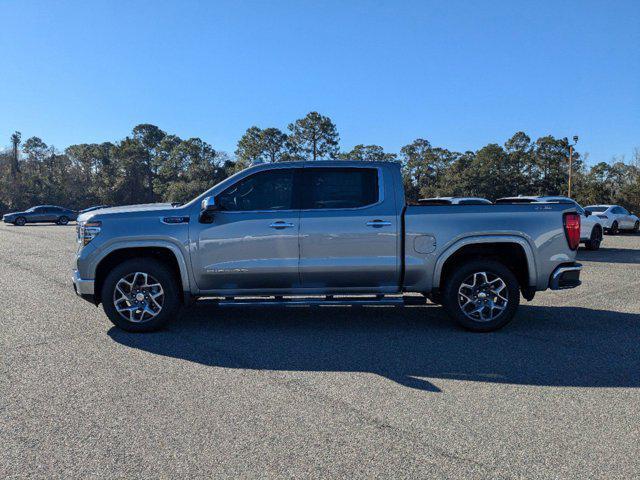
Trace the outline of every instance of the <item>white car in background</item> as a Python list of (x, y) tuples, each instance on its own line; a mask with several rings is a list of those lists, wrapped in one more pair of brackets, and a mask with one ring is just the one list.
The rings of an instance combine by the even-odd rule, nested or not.
[(514, 203), (570, 203), (574, 205), (581, 218), (581, 241), (587, 250), (598, 250), (603, 238), (604, 228), (604, 220), (581, 207), (576, 201), (568, 197), (560, 196), (520, 196), (516, 197), (506, 197), (495, 200), (495, 204)]
[(422, 198), (418, 200), (418, 203), (422, 205), (490, 205), (493, 203), (491, 201), (485, 198), (477, 197), (434, 197), (430, 198)]
[(590, 212), (596, 217), (601, 219), (603, 226), (608, 233), (612, 234), (616, 234), (623, 230), (627, 230), (637, 232), (640, 228), (640, 221), (638, 216), (632, 214), (622, 207), (618, 205), (592, 205), (585, 207), (585, 210)]

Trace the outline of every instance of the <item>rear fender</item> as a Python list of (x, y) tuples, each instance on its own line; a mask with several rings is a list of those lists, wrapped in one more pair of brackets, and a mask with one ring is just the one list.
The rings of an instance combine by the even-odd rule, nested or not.
[(514, 243), (520, 245), (525, 253), (528, 270), (528, 276), (529, 286), (535, 286), (537, 282), (537, 271), (533, 249), (529, 243), (525, 238), (513, 235), (484, 235), (482, 236), (473, 236), (464, 238), (457, 241), (447, 248), (440, 256), (437, 260), (435, 265), (432, 284), (434, 289), (441, 288), (442, 273), (445, 262), (454, 254), (465, 246), (472, 245), (494, 243)]

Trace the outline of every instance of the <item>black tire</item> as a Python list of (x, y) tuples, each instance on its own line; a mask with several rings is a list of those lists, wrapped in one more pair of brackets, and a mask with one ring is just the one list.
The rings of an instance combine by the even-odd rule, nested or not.
[[(445, 281), (445, 286), (442, 294), (443, 306), (450, 317), (463, 327), (474, 332), (490, 332), (503, 327), (512, 320), (519, 305), (520, 297), (520, 290), (519, 283), (515, 275), (502, 263), (488, 259), (482, 259), (463, 264), (450, 273)], [(488, 302), (501, 303), (504, 309), (498, 313), (493, 318), (484, 320), (470, 316), (463, 309), (462, 303), (465, 297), (459, 295), (463, 283), (468, 283), (470, 278), (482, 278), (482, 273), (484, 273), (490, 284), (496, 282), (495, 278), (499, 278), (504, 284), (499, 293), (506, 292), (503, 296), (506, 301), (500, 299), (496, 296), (492, 300), (488, 300), (493, 293), (482, 291), (478, 292), (479, 295), (485, 294), (484, 299), (476, 298), (476, 302), (466, 308), (482, 306), (482, 302)], [(488, 308), (491, 316), (496, 308), (492, 307), (490, 303), (476, 314), (483, 317)], [(483, 284), (474, 280), (474, 284), (483, 285)]]
[(585, 249), (593, 251), (598, 250), (602, 241), (602, 229), (596, 225), (592, 230), (590, 236), (589, 240), (585, 242)]
[(609, 230), (609, 234), (614, 235), (620, 234), (619, 233), (619, 228), (617, 220), (616, 222), (615, 220), (612, 224), (611, 228)]
[(636, 221), (633, 228), (633, 232), (636, 233), (640, 230), (640, 221)]
[(21, 216), (19, 217), (17, 217), (14, 222), (14, 225), (19, 226), (24, 226), (26, 223), (26, 218)]
[(60, 216), (62, 217), (59, 217), (56, 223), (59, 225), (67, 225), (69, 221), (69, 218), (65, 216)]
[[(142, 258), (128, 260), (118, 265), (109, 272), (104, 281), (101, 292), (101, 299), (104, 311), (113, 324), (122, 329), (131, 332), (148, 332), (158, 330), (169, 321), (176, 317), (179, 311), (181, 304), (177, 283), (171, 271), (165, 264), (150, 258)], [(151, 276), (160, 284), (163, 292), (161, 308), (155, 317), (144, 319), (144, 312), (138, 321), (132, 321), (126, 318), (118, 312), (115, 305), (114, 294), (117, 285), (120, 280), (136, 273), (140, 272)], [(124, 306), (131, 305), (130, 309), (135, 307), (126, 300)]]

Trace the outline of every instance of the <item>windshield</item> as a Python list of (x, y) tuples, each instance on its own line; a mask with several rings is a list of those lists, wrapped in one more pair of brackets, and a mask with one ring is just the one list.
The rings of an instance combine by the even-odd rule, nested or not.
[(609, 208), (605, 206), (599, 207), (601, 206), (598, 206), (590, 207), (592, 206), (588, 207), (585, 207), (585, 210), (592, 213), (604, 212), (605, 211)]

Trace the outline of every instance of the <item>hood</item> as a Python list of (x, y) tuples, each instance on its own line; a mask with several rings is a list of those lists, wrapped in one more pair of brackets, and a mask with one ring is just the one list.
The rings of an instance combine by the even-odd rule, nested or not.
[(17, 211), (15, 212), (9, 212), (2, 215), (4, 217), (12, 216), (21, 214), (25, 214), (27, 212), (21, 211)]
[(144, 216), (147, 212), (154, 215), (161, 211), (174, 212), (178, 209), (173, 207), (171, 203), (153, 203), (149, 204), (129, 205), (100, 209), (80, 214), (77, 220), (79, 222), (84, 222), (91, 218), (98, 220), (103, 218), (116, 217), (126, 218), (133, 216)]

